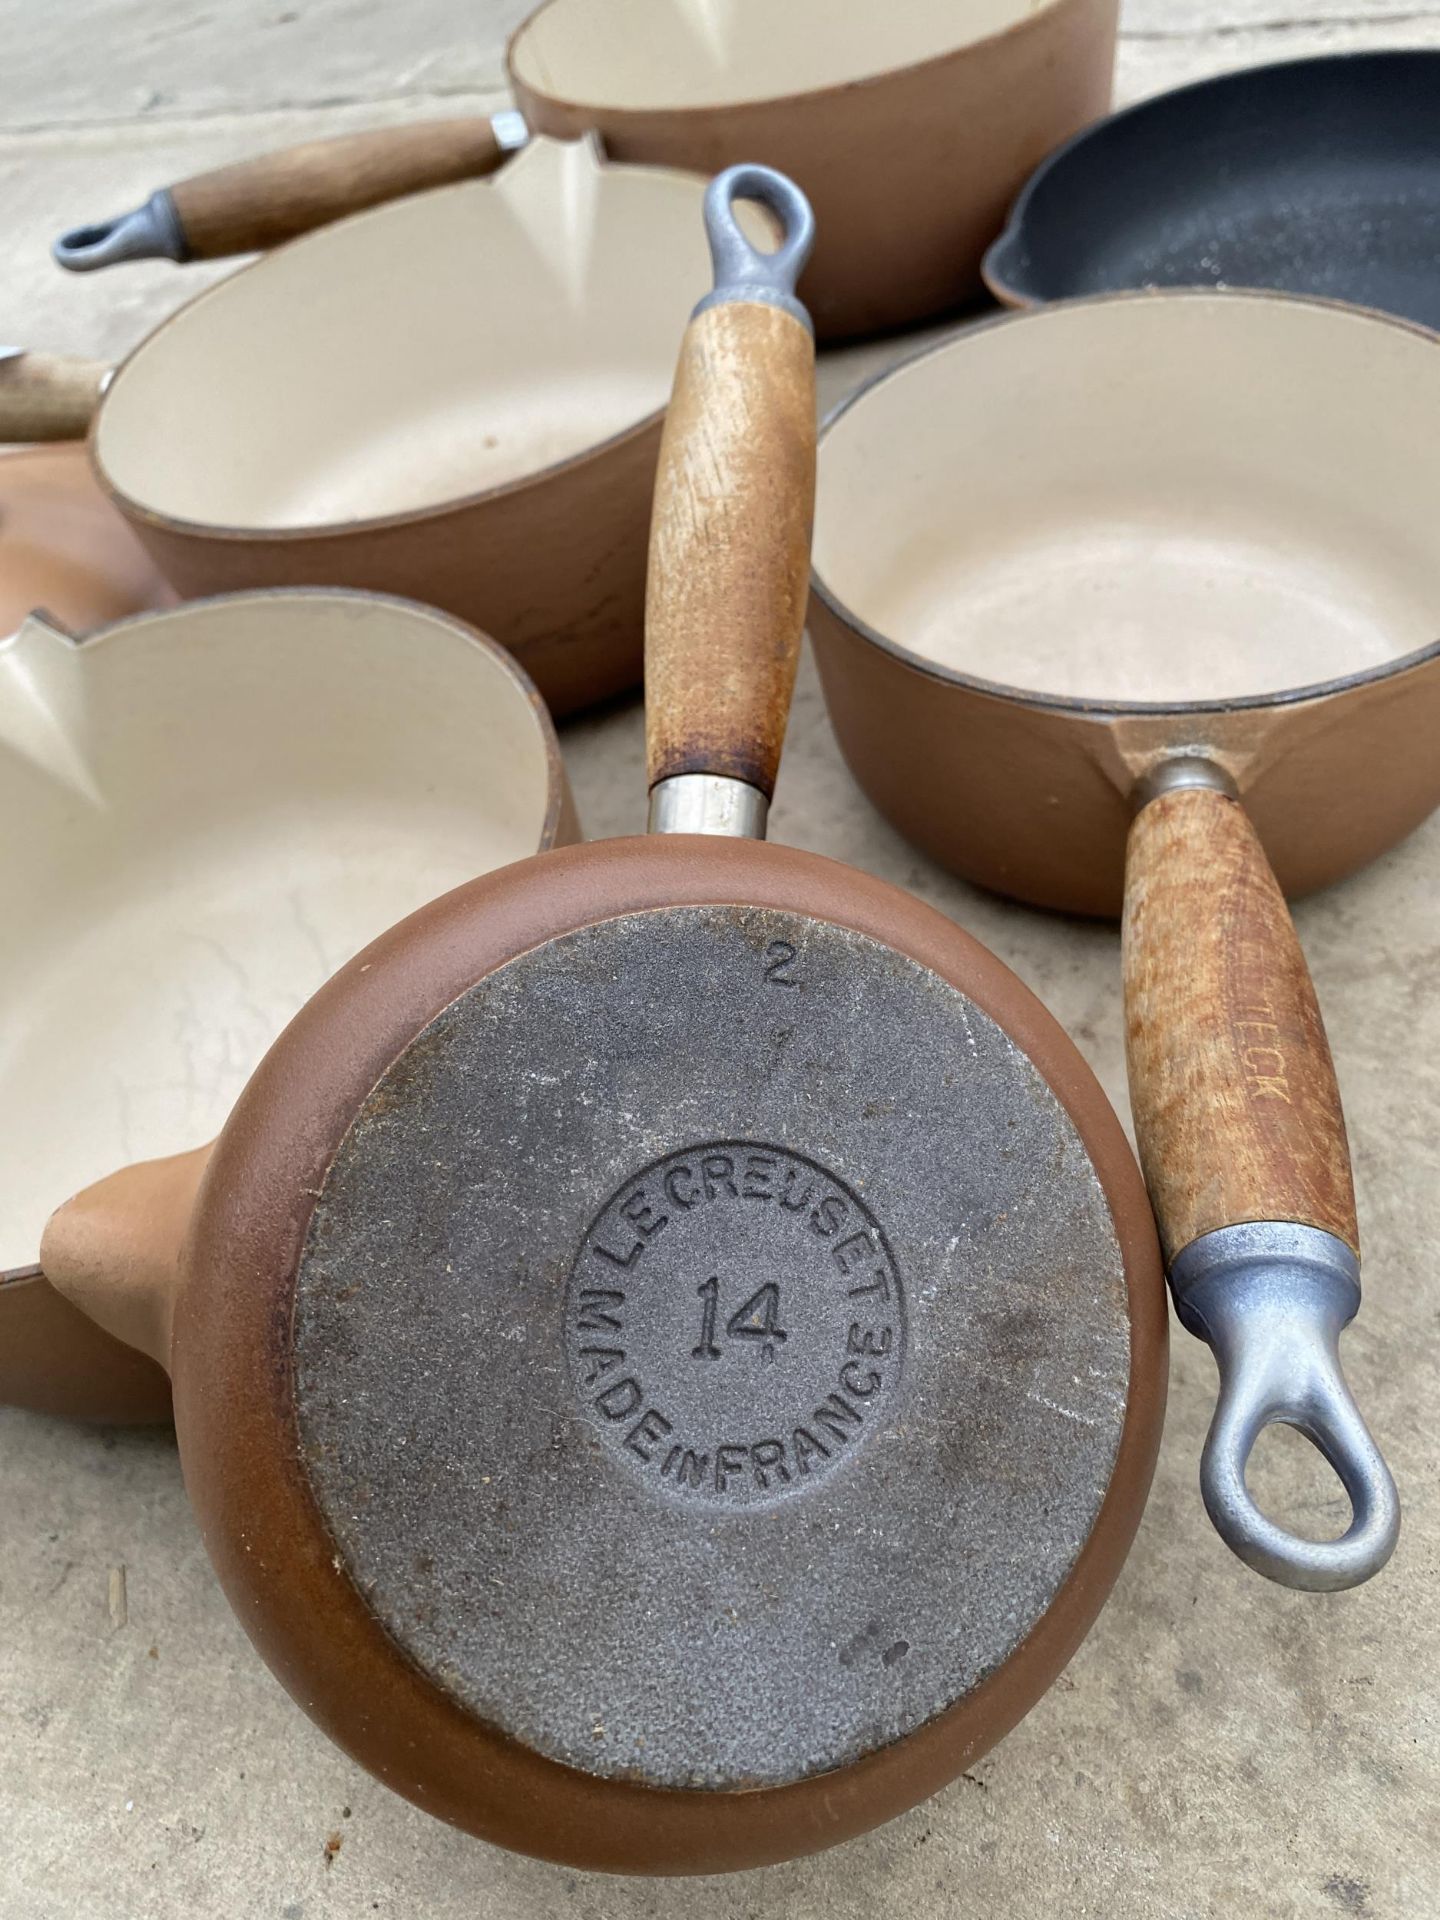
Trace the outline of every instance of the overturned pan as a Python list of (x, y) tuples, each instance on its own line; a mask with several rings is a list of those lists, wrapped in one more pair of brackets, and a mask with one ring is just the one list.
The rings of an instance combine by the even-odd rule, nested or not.
[(101, 1333), (41, 1279), (35, 1265), (47, 1211), (63, 1197), (122, 1160), (194, 1146), (216, 1131), (256, 1062), (306, 997), (391, 920), (461, 880), (576, 835), (552, 727), (535, 693), (501, 649), (457, 622), (415, 605), (349, 593), (237, 595), (134, 619), (77, 642), (38, 616), (0, 646), (0, 876), (0, 1003), (7, 1009), (0, 1053), (0, 1104), (8, 1118), (0, 1175), (0, 1401), (106, 1420), (168, 1417), (168, 1388), (157, 1368)]
[(682, 173), (602, 165), (592, 143), (537, 141), (498, 179), (437, 189), (325, 229), (267, 256), (184, 306), (115, 370), (33, 354), (0, 360), (0, 440), (70, 438), (89, 423), (95, 474), (173, 585), (188, 596), (264, 586), (337, 585), (412, 596), (470, 620), (512, 650), (558, 713), (619, 693), (639, 682), (649, 504), (675, 334), (708, 278), (699, 218), (702, 182)]
[[(1440, 445), (1421, 425), (1440, 404), (1440, 341), (1407, 324), (1277, 295), (1167, 293), (1073, 303), (991, 323), (883, 375), (838, 412), (822, 440), (811, 624), (827, 701), (851, 769), (898, 827), (956, 873), (1027, 901), (1086, 914), (1124, 911), (1128, 1056), (1136, 1128), (1182, 1320), (1217, 1348), (1223, 1389), (1202, 1472), (1207, 1505), (1228, 1543), (1260, 1570), (1297, 1585), (1340, 1586), (1368, 1576), (1390, 1553), (1398, 1517), (1392, 1485), (1339, 1377), (1334, 1338), (1358, 1305), (1357, 1235), (1343, 1122), (1320, 1016), (1281, 894), (1326, 885), (1382, 853), (1440, 803), (1440, 550)], [(1260, 1426), (1281, 1418), (1309, 1433), (1339, 1473), (1355, 1511), (1350, 1533), (1335, 1543), (1301, 1542), (1261, 1516), (1245, 1490), (1244, 1463)]]
[[(590, 1869), (695, 1873), (753, 1866), (837, 1842), (913, 1804), (964, 1768), (1039, 1699), (1104, 1603), (1140, 1517), (1164, 1408), (1166, 1331), (1154, 1224), (1120, 1124), (1071, 1042), (1015, 977), (953, 922), (889, 885), (763, 837), (803, 627), (815, 444), (813, 341), (792, 289), (811, 225), (803, 197), (768, 169), (733, 168), (712, 189), (717, 282), (685, 334), (662, 446), (651, 553), (646, 675), (650, 834), (543, 853), (456, 889), (392, 929), (320, 989), (252, 1077), (213, 1151), (125, 1168), (59, 1209), (41, 1243), (44, 1266), (67, 1295), (171, 1367), (186, 1483), (222, 1583), (258, 1647), (309, 1715), (396, 1791), (484, 1838)], [(779, 252), (753, 256), (730, 218), (733, 194), (764, 196), (787, 229)]]
[(823, 338), (910, 323), (978, 293), (980, 258), (1026, 175), (1053, 146), (1106, 110), (1110, 98), (1118, 0), (895, 0), (883, 7), (810, 0), (738, 0), (720, 9), (699, 0), (548, 0), (521, 26), (508, 47), (508, 68), (519, 108), (485, 119), (444, 120), (315, 142), (220, 169), (159, 191), (134, 212), (63, 234), (54, 251), (61, 264), (78, 271), (144, 257), (207, 258), (265, 248), (340, 215), (416, 189), (491, 172), (534, 133), (570, 138), (593, 130), (616, 159), (710, 172), (732, 161), (763, 159), (793, 174), (816, 206), (819, 239), (802, 290)]

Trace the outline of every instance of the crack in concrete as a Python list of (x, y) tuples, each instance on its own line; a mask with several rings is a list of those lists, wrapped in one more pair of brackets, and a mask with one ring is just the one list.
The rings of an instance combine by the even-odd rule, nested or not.
[[(510, 104), (509, 92), (502, 84), (440, 87), (373, 94), (335, 95), (296, 100), (274, 100), (252, 106), (232, 103), (210, 107), (198, 106), (173, 113), (157, 112), (146, 106), (128, 113), (87, 118), (67, 118), (0, 125), (0, 139), (42, 137), (50, 135), (160, 128), (177, 130), (227, 121), (241, 123), (291, 114), (305, 114), (351, 108), (423, 108), (427, 102), (474, 101), (477, 114)], [(309, 132), (305, 138), (321, 137)]]

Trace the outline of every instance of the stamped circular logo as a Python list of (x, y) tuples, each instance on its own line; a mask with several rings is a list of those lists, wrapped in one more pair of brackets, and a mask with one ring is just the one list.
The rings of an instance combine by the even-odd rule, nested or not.
[(740, 1141), (697, 1144), (651, 1165), (619, 1189), (591, 1224), (572, 1267), (565, 1308), (571, 1375), (584, 1407), (609, 1448), (662, 1489), (693, 1502), (729, 1507), (761, 1505), (800, 1491), (841, 1464), (883, 1427), (902, 1365), (905, 1327), (901, 1282), (882, 1229), (854, 1191), (813, 1160), (779, 1147)]

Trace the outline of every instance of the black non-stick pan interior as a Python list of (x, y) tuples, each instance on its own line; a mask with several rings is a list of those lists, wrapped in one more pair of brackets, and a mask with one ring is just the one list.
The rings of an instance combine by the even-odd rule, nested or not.
[(1108, 290), (1162, 286), (1275, 288), (1353, 302), (1440, 327), (1440, 49), (1322, 57), (1242, 71), (1161, 95), (1099, 123), (1054, 153), (1031, 179), (986, 261), (986, 277), (998, 297), (1020, 305)]

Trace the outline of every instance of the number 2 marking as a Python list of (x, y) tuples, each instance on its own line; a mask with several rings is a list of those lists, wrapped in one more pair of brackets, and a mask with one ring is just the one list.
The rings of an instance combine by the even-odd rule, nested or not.
[(764, 975), (765, 983), (777, 986), (793, 988), (799, 987), (801, 983), (790, 975), (789, 970), (795, 962), (797, 951), (794, 945), (786, 941), (776, 940), (767, 947), (765, 956), (767, 963)]

